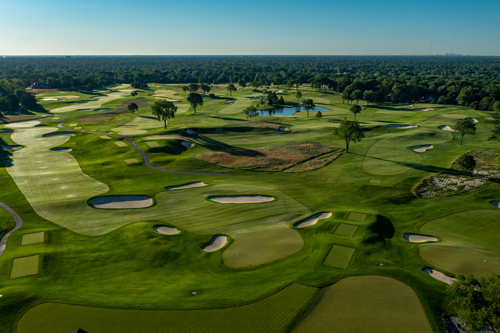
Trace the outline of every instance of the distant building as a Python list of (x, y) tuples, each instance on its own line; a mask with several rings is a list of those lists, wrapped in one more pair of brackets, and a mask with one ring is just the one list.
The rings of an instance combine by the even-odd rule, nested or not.
[(42, 82), (35, 82), (37, 83), (33, 83), (30, 87), (30, 88), (35, 89), (51, 89), (50, 85), (46, 84), (48, 83)]

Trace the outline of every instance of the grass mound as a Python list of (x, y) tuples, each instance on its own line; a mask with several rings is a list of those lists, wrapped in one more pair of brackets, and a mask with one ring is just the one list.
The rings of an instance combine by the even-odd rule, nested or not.
[(465, 173), (460, 171), (457, 162), (460, 157), (454, 161), (448, 170), (425, 178), (415, 185), (412, 191), (418, 198), (436, 198), (460, 194), (476, 190), (487, 182), (500, 178), (500, 154), (498, 151), (486, 149), (477, 149), (463, 154), (472, 156), (476, 162), (476, 167), (472, 173)]
[(240, 169), (255, 171), (266, 171), (275, 172), (279, 171), (294, 172), (301, 172), (321, 168), (337, 158), (342, 153), (342, 148), (325, 145), (317, 142), (305, 141), (300, 142), (292, 142), (260, 148), (248, 149), (235, 148), (220, 152), (212, 151), (199, 154), (198, 158), (209, 163), (222, 167)]
[(302, 321), (294, 332), (334, 332), (338, 333), (363, 332), (369, 332), (373, 333), (382, 332), (430, 333), (432, 331), (415, 292), (406, 284), (390, 278), (378, 276), (360, 276), (346, 278), (329, 287), (319, 303), (309, 316)]

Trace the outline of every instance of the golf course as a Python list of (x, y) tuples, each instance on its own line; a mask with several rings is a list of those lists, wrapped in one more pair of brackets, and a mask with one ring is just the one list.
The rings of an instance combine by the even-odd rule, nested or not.
[[(81, 89), (50, 89), (34, 93), (39, 107), (25, 115), (11, 116), (0, 127), (0, 333), (68, 333), (80, 329), (90, 333), (233, 332), (403, 332), (420, 333), (443, 332), (441, 314), (453, 315), (446, 281), (452, 281), (457, 274), (471, 274), (477, 278), (500, 273), (500, 144), (488, 139), (497, 122), (490, 111), (459, 105), (424, 101), (371, 103), (363, 99), (346, 101), (338, 91), (320, 89), (309, 84), (273, 86), (269, 89), (233, 84), (212, 84), (211, 91), (197, 90), (203, 102), (195, 106), (182, 84), (149, 83), (136, 89), (127, 83), (107, 85), (89, 92)], [(347, 121), (357, 120), (364, 137), (349, 144), (335, 132)], [(175, 116), (160, 119), (154, 108), (161, 103), (176, 107)], [(455, 125), (462, 119), (475, 125), (475, 135), (461, 136)], [(476, 163), (470, 172), (461, 172), (459, 159), (471, 155)], [(285, 101), (278, 107), (263, 102), (269, 95)], [(300, 109), (310, 99), (315, 107)]]

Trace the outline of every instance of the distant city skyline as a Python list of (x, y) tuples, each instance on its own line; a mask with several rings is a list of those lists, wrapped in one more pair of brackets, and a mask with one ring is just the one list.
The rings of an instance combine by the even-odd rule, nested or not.
[(105, 1), (88, 0), (84, 2), (55, 0), (38, 1), (30, 0), (24, 1), (4, 0), (0, 14), (0, 27), (3, 36), (0, 45), (0, 56), (19, 55), (424, 55), (451, 54), (500, 56), (499, 28), (497, 24), (500, 2), (491, 0), (467, 1), (404, 1), (384, 0), (377, 2), (362, 0), (336, 2), (321, 0), (306, 4), (280, 0), (269, 2), (259, 0), (244, 3), (232, 1), (205, 2), (197, 0), (189, 2), (146, 0), (140, 2), (111, 0)]

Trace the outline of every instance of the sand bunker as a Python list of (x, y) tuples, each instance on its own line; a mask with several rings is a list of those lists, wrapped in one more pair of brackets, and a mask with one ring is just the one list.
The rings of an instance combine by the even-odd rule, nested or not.
[(284, 126), (280, 127), (279, 128), (280, 131), (285, 131), (286, 132), (291, 131), (286, 127), (282, 127)]
[(270, 202), (275, 200), (274, 198), (269, 196), (253, 195), (242, 195), (240, 196), (218, 196), (208, 197), (208, 199), (219, 203), (257, 203)]
[(71, 152), (72, 150), (72, 148), (64, 147), (57, 147), (50, 149), (54, 151), (65, 152)]
[(425, 109), (413, 109), (409, 111), (416, 112), (423, 112), (432, 111), (435, 109), (429, 108)]
[(137, 195), (124, 195), (122, 196), (107, 196), (97, 197), (90, 200), (90, 201), (94, 207), (102, 209), (117, 209), (140, 208), (144, 208), (153, 205), (153, 199), (147, 196)]
[(492, 204), (491, 205), (497, 208), (500, 208), (500, 202), (498, 201), (494, 201), (490, 203)]
[(24, 147), (20, 145), (8, 145), (6, 146), (2, 146), (2, 149), (5, 151), (11, 151), (18, 150)]
[(138, 130), (134, 129), (130, 130), (131, 129), (123, 131), (118, 131), (117, 133), (121, 135), (138, 135), (147, 133), (147, 130)]
[(179, 234), (180, 232), (179, 230), (173, 227), (161, 226), (155, 226), (154, 228), (158, 233), (166, 235), (170, 235)]
[(433, 149), (433, 145), (420, 145), (411, 147), (408, 148), (416, 152), (424, 152), (428, 149)]
[(68, 135), (72, 136), (76, 135), (72, 132), (53, 132), (51, 133), (46, 134), (42, 137), (51, 137), (53, 136)]
[(117, 128), (123, 128), (136, 127), (136, 125), (119, 125), (121, 126), (117, 126)]
[(455, 130), (448, 126), (446, 126), (442, 125), (444, 126), (439, 126), (439, 129), (446, 131), (452, 132), (456, 132)]
[(430, 268), (424, 268), (422, 271), (427, 274), (436, 279), (450, 285), (454, 283), (456, 280), (455, 278), (449, 277), (442, 273), (438, 271), (434, 270)]
[(416, 125), (402, 125), (394, 124), (390, 124), (389, 127), (400, 129), (407, 129), (419, 127)]
[(190, 142), (184, 141), (182, 143), (183, 146), (190, 147), (194, 147), (195, 145), (195, 144)]
[(227, 241), (227, 237), (222, 235), (216, 235), (218, 236), (214, 236), (210, 243), (206, 245), (201, 247), (204, 251), (211, 252), (213, 252), (220, 249), (226, 245)]
[(206, 186), (209, 185), (203, 182), (192, 182), (194, 183), (189, 183), (184, 185), (174, 186), (169, 187), (165, 187), (165, 190), (175, 190), (193, 188)]
[(193, 130), (189, 129), (188, 129), (187, 128), (186, 133), (191, 135), (195, 135), (198, 133)]
[(28, 121), (15, 123), (7, 124), (3, 127), (8, 128), (14, 129), (21, 128), (27, 128), (34, 127), (40, 124), (40, 121), (36, 121), (34, 120), (32, 121)]
[(477, 119), (473, 118), (466, 118), (467, 120), (473, 123), (477, 123), (479, 121)]
[(438, 239), (436, 237), (420, 235), (416, 234), (406, 233), (408, 234), (404, 234), (404, 237), (405, 241), (415, 243), (419, 243), (431, 241), (438, 241)]
[(105, 136), (100, 136), (100, 138), (105, 139), (111, 139), (111, 137), (104, 135)]
[(312, 216), (296, 224), (295, 225), (296, 228), (301, 228), (309, 226), (314, 225), (321, 219), (325, 219), (331, 217), (333, 213), (329, 212), (322, 212), (324, 213), (319, 213)]

